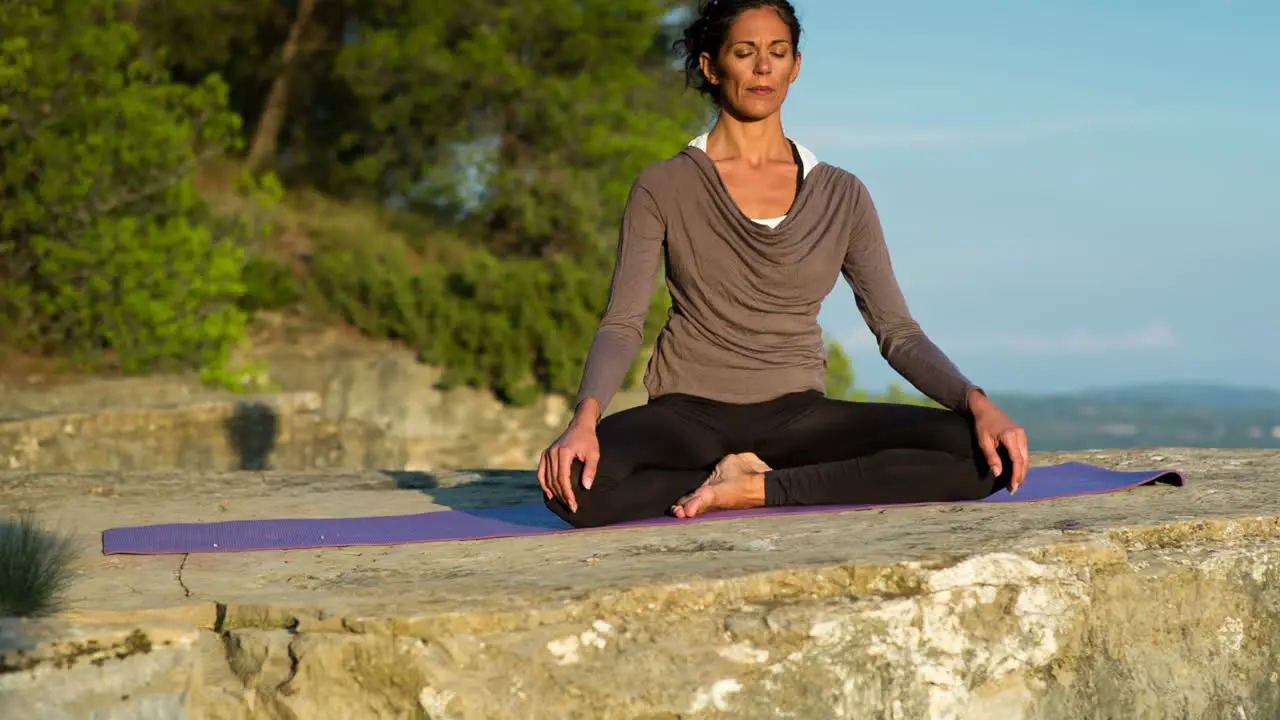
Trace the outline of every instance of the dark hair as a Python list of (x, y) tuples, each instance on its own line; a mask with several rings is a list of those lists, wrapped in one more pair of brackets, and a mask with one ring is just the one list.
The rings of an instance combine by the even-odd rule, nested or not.
[(675, 48), (683, 54), (687, 86), (695, 88), (714, 102), (719, 103), (719, 87), (709, 82), (701, 70), (700, 55), (705, 52), (716, 58), (732, 25), (740, 15), (746, 11), (759, 8), (770, 8), (775, 10), (790, 30), (793, 51), (798, 51), (801, 29), (793, 4), (787, 0), (700, 0), (696, 18), (686, 27), (681, 38), (675, 42)]

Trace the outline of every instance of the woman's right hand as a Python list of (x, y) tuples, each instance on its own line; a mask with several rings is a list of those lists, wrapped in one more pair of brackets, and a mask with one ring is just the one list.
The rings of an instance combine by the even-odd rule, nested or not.
[(575, 418), (557, 440), (542, 453), (538, 468), (538, 479), (545, 496), (549, 499), (553, 496), (572, 512), (576, 512), (578, 507), (572, 486), (572, 469), (574, 460), (581, 460), (584, 464), (582, 483), (585, 489), (590, 489), (597, 467), (600, 454), (598, 438), (593, 424)]

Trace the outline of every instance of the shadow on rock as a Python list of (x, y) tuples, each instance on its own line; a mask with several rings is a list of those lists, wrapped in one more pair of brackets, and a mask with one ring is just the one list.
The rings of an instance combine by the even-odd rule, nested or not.
[(276, 446), (279, 432), (279, 417), (274, 409), (262, 403), (248, 402), (237, 404), (232, 415), (225, 423), (229, 441), (238, 457), (238, 470), (269, 470), (271, 455)]
[(467, 469), (438, 473), (411, 471), (383, 470), (383, 474), (393, 480), (397, 489), (419, 490), (431, 496), (435, 503), (451, 509), (474, 509), (478, 508), (541, 503), (542, 497), (534, 471), (494, 469)]

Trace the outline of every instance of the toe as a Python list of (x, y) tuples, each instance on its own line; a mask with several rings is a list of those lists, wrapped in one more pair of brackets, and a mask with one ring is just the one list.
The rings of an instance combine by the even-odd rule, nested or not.
[(707, 504), (706, 492), (697, 492), (681, 505), (685, 516), (690, 518), (698, 516), (704, 512)]
[(678, 518), (683, 518), (688, 516), (687, 511), (688, 502), (695, 496), (692, 493), (681, 498), (672, 506), (671, 511), (674, 516)]

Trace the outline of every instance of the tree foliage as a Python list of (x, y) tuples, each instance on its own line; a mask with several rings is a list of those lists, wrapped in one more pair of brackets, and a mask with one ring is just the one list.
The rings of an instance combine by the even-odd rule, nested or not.
[(448, 2), (421, 0), (407, 3), (394, 24), (366, 23), (337, 57), (335, 73), (349, 85), (367, 126), (343, 137), (337, 149), (346, 174), (338, 180), (373, 186), (382, 199), (392, 198), (444, 218), (465, 218), (498, 253), (534, 256), (557, 252), (586, 253), (600, 249), (619, 213), (631, 180), (646, 164), (675, 151), (704, 117), (705, 109), (695, 96), (683, 93), (666, 44), (669, 37), (661, 5), (651, 0), (512, 0), (508, 2)]
[(826, 343), (827, 366), (826, 373), (826, 396), (838, 399), (852, 399), (856, 388), (854, 368), (851, 359), (841, 344), (837, 341), (828, 339)]
[[(506, 402), (525, 405), (547, 391), (574, 394), (599, 317), (600, 299), (608, 292), (609, 275), (565, 257), (501, 260), (486, 252), (476, 253), (451, 268), (429, 263), (418, 266), (399, 248), (338, 247), (319, 253), (314, 277), (319, 289), (350, 322), (371, 336), (402, 340), (415, 349), (423, 361), (445, 368), (442, 387), (465, 386), (492, 388)], [(653, 339), (670, 301), (664, 292), (656, 295), (645, 336)], [(628, 381), (636, 379), (634, 367)]]
[[(686, 90), (671, 50), (678, 0), (35, 0), (0, 5), (0, 299), (9, 337), (36, 349), (141, 371), (167, 366), (202, 367), (218, 378), (248, 316), (311, 298), (368, 332), (410, 342), (426, 361), (443, 365), (447, 382), (488, 386), (515, 402), (547, 390), (572, 392), (607, 294), (615, 228), (631, 181), (643, 167), (678, 150), (709, 118), (705, 104)], [(274, 216), (260, 210), (276, 200), (275, 176), (283, 180), (286, 204), (317, 192), (333, 205), (371, 208), (362, 222), (327, 227), (303, 212)], [(234, 203), (199, 184), (210, 163), (232, 161), (260, 180), (233, 186)], [(270, 228), (263, 218), (286, 217), (306, 234), (305, 253), (261, 241)], [(651, 332), (666, 314), (661, 291), (652, 311)]]
[(163, 48), (175, 75), (193, 83), (214, 72), (230, 82), (232, 107), (243, 117), (254, 146), (270, 147), (269, 163), (250, 150), (254, 163), (276, 171), (292, 184), (310, 185), (340, 197), (392, 202), (469, 231), (486, 249), (505, 257), (597, 252), (607, 245), (631, 180), (646, 165), (677, 150), (709, 117), (705, 103), (687, 91), (671, 53), (676, 13), (688, 0), (335, 0), (317, 3), (275, 0), (135, 0), (142, 3), (135, 16), (149, 46)]
[(170, 363), (219, 369), (242, 330), (244, 316), (236, 307), (243, 261), (242, 238), (251, 230), (234, 217), (215, 217), (196, 193), (193, 175), (201, 156), (233, 150), (240, 141), (240, 118), (226, 109), (226, 85), (213, 75), (194, 85), (170, 82), (163, 67), (138, 57), (134, 26), (114, 20), (115, 4), (101, 0), (41, 0), (0, 6), (0, 259), (0, 299), (11, 336), (48, 351), (68, 353), (96, 363), (107, 348), (125, 370), (144, 370)]

